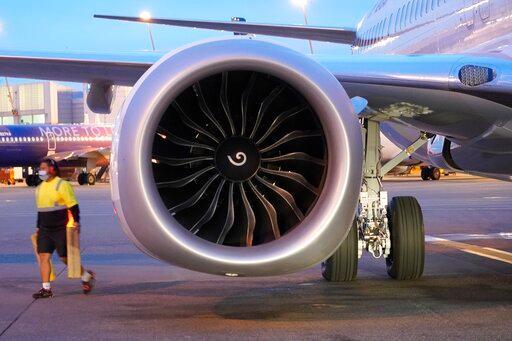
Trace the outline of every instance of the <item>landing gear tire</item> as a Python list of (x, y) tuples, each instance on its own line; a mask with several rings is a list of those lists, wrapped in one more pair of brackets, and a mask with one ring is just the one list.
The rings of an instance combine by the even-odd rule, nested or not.
[(430, 180), (430, 169), (427, 167), (422, 167), (421, 170), (421, 176), (422, 180), (426, 181)]
[(86, 180), (88, 185), (91, 186), (95, 185), (96, 179), (95, 175), (91, 173), (88, 173), (86, 176)]
[(82, 186), (86, 184), (87, 182), (87, 173), (80, 173), (77, 178), (77, 180), (80, 186)]
[(388, 215), (389, 225), (391, 236), (391, 251), (386, 260), (388, 276), (398, 280), (411, 280), (420, 278), (423, 273), (424, 267), (425, 250), (424, 241), (424, 228), (422, 211), (417, 200), (413, 197), (394, 197), (389, 206)]
[(439, 168), (435, 167), (430, 169), (430, 179), (436, 181), (440, 180), (441, 176), (441, 170)]
[(355, 220), (347, 237), (331, 257), (322, 263), (322, 275), (328, 282), (348, 282), (356, 279), (358, 267), (358, 228)]

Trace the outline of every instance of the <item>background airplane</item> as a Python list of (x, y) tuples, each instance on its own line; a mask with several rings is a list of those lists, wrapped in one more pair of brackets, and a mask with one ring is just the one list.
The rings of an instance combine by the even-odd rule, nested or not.
[[(26, 77), (91, 83), (90, 99), (100, 113), (109, 107), (107, 95), (113, 85), (135, 86), (117, 121), (112, 151), (112, 195), (122, 228), (138, 247), (151, 256), (193, 270), (233, 277), (275, 275), (300, 270), (323, 261), (323, 277), (334, 282), (355, 279), (358, 258), (365, 249), (377, 258), (385, 258), (388, 275), (399, 280), (419, 278), (423, 274), (424, 254), (423, 214), (417, 200), (411, 197), (394, 197), (389, 202), (381, 181), (383, 175), (410, 156), (440, 167), (512, 180), (512, 65), (511, 60), (512, 0), (382, 0), (362, 19), (357, 29), (115, 16), (102, 15), (98, 18), (210, 29), (351, 44), (354, 52), (351, 56), (307, 56), (277, 45), (245, 38), (209, 41), (191, 45), (160, 56), (102, 56), (96, 55), (0, 53), (0, 72), (11, 77)], [(403, 149), (398, 156), (383, 164), (380, 151), (380, 130)]]
[[(79, 174), (78, 179), (79, 183), (93, 185), (105, 172), (109, 164), (112, 135), (112, 127), (108, 126), (88, 125), (5, 125), (0, 127), (0, 167), (32, 167), (35, 171), (41, 159), (48, 157), (55, 159), (64, 167), (75, 167), (86, 168), (87, 172)], [(27, 183), (32, 186), (38, 183), (37, 175), (25, 171)], [(95, 174), (91, 173), (96, 167), (101, 167), (100, 173)]]

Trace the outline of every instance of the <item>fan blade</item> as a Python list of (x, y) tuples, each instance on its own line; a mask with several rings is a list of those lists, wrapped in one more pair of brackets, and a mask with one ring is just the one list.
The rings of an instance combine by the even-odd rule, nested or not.
[(241, 136), (245, 136), (245, 132), (247, 121), (248, 105), (251, 92), (257, 79), (257, 73), (253, 73), (251, 76), (248, 84), (242, 95), (241, 103), (242, 123), (241, 132)]
[(218, 244), (224, 244), (225, 239), (228, 234), (233, 226), (235, 218), (234, 213), (234, 202), (233, 198), (234, 194), (233, 192), (234, 188), (234, 184), (230, 182), (229, 186), (228, 199), (228, 209), (225, 223), (222, 230), (220, 235), (217, 241)]
[(254, 185), (252, 181), (248, 181), (249, 185), (253, 192), (256, 196), (264, 208), (265, 212), (266, 212), (270, 222), (272, 231), (276, 240), (281, 237), (280, 236), (280, 232), (277, 219), (277, 214), (274, 207), (273, 206)]
[(217, 143), (219, 143), (219, 140), (212, 134), (198, 124), (194, 121), (187, 115), (185, 113), (177, 101), (174, 101), (172, 105), (179, 113), (181, 119), (184, 124), (195, 131), (208, 137), (212, 140)]
[(162, 135), (160, 135), (164, 140), (168, 140), (177, 145), (188, 147), (204, 149), (215, 151), (215, 148), (211, 146), (204, 144), (191, 141), (185, 139), (175, 135), (171, 133), (165, 129), (159, 126), (158, 129), (158, 133)]
[(301, 221), (305, 218), (303, 214), (297, 205), (294, 198), (292, 194), (278, 186), (267, 181), (259, 176), (254, 177), (262, 184), (278, 195), (289, 207), (293, 211), (297, 218)]
[(195, 93), (198, 100), (199, 106), (204, 115), (214, 124), (222, 135), (222, 137), (226, 137), (226, 134), (224, 130), (220, 124), (215, 118), (212, 112), (208, 106), (204, 97), (201, 87), (199, 83), (196, 83), (193, 87)]
[(183, 187), (187, 185), (209, 171), (210, 171), (216, 168), (213, 166), (209, 166), (195, 173), (185, 177), (181, 179), (171, 181), (161, 182), (156, 183), (158, 189), (159, 188), (179, 188)]
[(191, 207), (195, 205), (203, 196), (211, 184), (218, 178), (219, 174), (216, 174), (210, 178), (202, 187), (199, 191), (198, 191), (192, 196), (184, 202), (173, 207), (169, 209), (169, 213), (173, 214), (177, 213), (183, 210)]
[(318, 195), (319, 194), (318, 189), (311, 184), (300, 174), (294, 172), (273, 170), (263, 167), (259, 168), (263, 172), (273, 175), (291, 180), (301, 185), (313, 193)]
[(221, 86), (220, 97), (220, 101), (223, 108), (231, 129), (232, 135), (235, 135), (236, 133), (233, 120), (231, 114), (229, 106), (228, 93), (228, 73), (223, 71), (222, 76)]
[(300, 106), (302, 107), (295, 107), (285, 112), (280, 114), (273, 122), (269, 128), (265, 133), (255, 144), (259, 145), (275, 130), (284, 122), (290, 118), (300, 113), (306, 109), (308, 107), (304, 106)]
[(166, 164), (172, 166), (178, 166), (189, 165), (205, 161), (212, 161), (214, 158), (211, 156), (196, 157), (190, 158), (173, 158), (158, 156), (153, 156), (154, 159), (159, 163)]
[(247, 220), (246, 233), (246, 246), (252, 246), (253, 242), (254, 231), (256, 223), (256, 220), (254, 212), (252, 208), (246, 195), (244, 187), (242, 183), (239, 183), (239, 188), (246, 215)]
[(314, 157), (306, 153), (300, 152), (294, 152), (292, 153), (291, 153), (274, 157), (266, 158), (262, 158), (261, 161), (265, 163), (271, 163), (285, 161), (304, 161), (314, 163), (323, 166), (325, 165), (325, 161), (321, 159), (317, 158)]
[(262, 119), (269, 107), (273, 102), (281, 93), (284, 89), (282, 86), (278, 86), (274, 89), (270, 92), (270, 93), (264, 100), (261, 104), (257, 116), (256, 121), (249, 139), (253, 139), (258, 129)]
[(318, 137), (322, 136), (320, 132), (316, 131), (312, 132), (299, 131), (296, 131), (289, 133), (271, 145), (265, 148), (261, 149), (261, 153), (264, 153), (272, 150), (277, 147), (294, 140), (298, 139), (314, 137)]
[(211, 220), (215, 213), (216, 212), (219, 199), (221, 192), (226, 181), (222, 180), (217, 189), (210, 205), (208, 209), (205, 213), (194, 225), (190, 230), (193, 234), (197, 234), (200, 230), (207, 222)]

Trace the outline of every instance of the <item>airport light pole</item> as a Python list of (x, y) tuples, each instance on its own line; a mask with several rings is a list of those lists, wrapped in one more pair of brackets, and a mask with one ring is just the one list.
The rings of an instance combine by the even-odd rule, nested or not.
[(139, 14), (140, 19), (147, 22), (147, 26), (148, 31), (150, 39), (152, 50), (154, 51), (156, 50), (153, 36), (150, 24), (148, 21), (149, 21), (151, 20), (151, 16), (150, 12), (146, 11), (144, 11)]
[[(307, 27), (308, 25), (307, 9), (308, 1), (310, 0), (292, 0), (292, 3), (296, 6), (300, 7), (303, 13), (304, 17), (304, 22)], [(308, 40), (311, 54), (314, 54), (313, 45), (311, 40)]]

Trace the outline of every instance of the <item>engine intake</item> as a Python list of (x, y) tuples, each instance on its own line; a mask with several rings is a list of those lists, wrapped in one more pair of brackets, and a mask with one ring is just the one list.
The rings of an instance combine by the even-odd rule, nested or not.
[(362, 151), (360, 129), (349, 100), (339, 82), (325, 69), (309, 58), (286, 48), (254, 40), (223, 40), (207, 42), (173, 52), (154, 65), (135, 86), (117, 122), (112, 161), (113, 170), (112, 183), (114, 203), (125, 232), (145, 252), (157, 258), (189, 269), (221, 275), (272, 275), (296, 271), (315, 264), (328, 257), (345, 238), (354, 216), (361, 181)]

